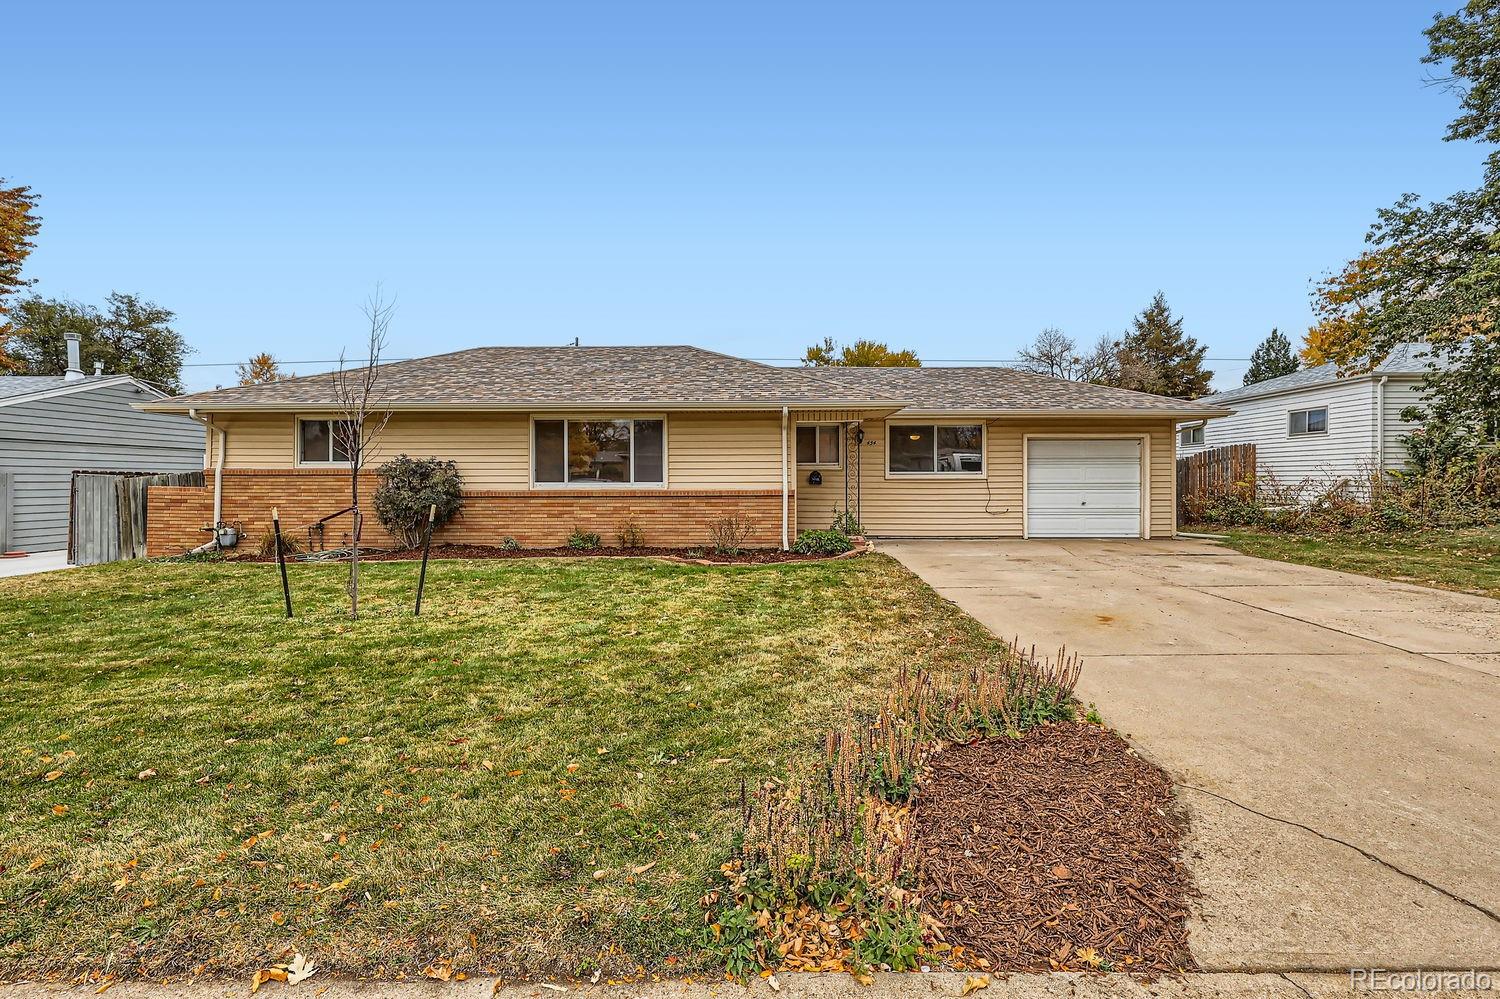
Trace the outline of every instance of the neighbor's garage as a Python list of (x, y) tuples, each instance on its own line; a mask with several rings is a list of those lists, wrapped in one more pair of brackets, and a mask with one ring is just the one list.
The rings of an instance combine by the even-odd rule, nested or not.
[(1111, 537), (1138, 538), (1143, 536), (1142, 497), (1142, 439), (1133, 438), (1029, 438), (1026, 442), (1026, 534), (1032, 538), (1085, 537)]

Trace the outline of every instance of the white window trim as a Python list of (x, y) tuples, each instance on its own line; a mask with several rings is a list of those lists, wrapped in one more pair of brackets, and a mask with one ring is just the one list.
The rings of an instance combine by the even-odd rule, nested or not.
[[(1140, 539), (1151, 540), (1151, 495), (1150, 486), (1151, 468), (1150, 463), (1151, 435), (1147, 433), (1081, 433), (1073, 434), (1040, 433), (1022, 435), (1022, 481), (1021, 485), (1022, 527), (1022, 539), (1029, 539), (1029, 444), (1033, 440), (1086, 439), (1137, 439), (1141, 444)], [(1173, 509), (1176, 510), (1175, 478), (1173, 474)]]
[[(322, 422), (329, 423), (346, 421), (346, 417), (317, 414), (297, 414), (293, 416), (292, 427), (295, 460), (294, 467), (303, 468), (316, 468), (320, 469), (337, 468), (345, 469), (351, 467), (352, 461), (347, 459), (342, 460), (331, 458), (325, 461), (315, 460), (305, 460), (302, 453), (303, 445), (301, 426), (302, 422)], [(330, 455), (332, 455), (332, 430), (330, 426)]]
[[(830, 462), (795, 462), (798, 468), (826, 468), (835, 469), (842, 468), (845, 445), (845, 428), (842, 423), (830, 422), (797, 422), (792, 432), (793, 452), (795, 456), (797, 431), (803, 426), (817, 428), (832, 426), (837, 428), (839, 432), (839, 438), (837, 448), (837, 460)], [(818, 437), (815, 431), (815, 442)]]
[[(1330, 421), (1329, 406), (1323, 405), (1290, 410), (1287, 411), (1287, 427), (1288, 439), (1325, 436), (1329, 433)], [(1324, 426), (1322, 430), (1316, 431), (1306, 431), (1299, 433), (1292, 431), (1292, 418), (1299, 413), (1312, 413), (1312, 412), (1322, 411), (1324, 415)]]
[[(887, 419), (884, 423), (885, 440), (884, 449), (884, 478), (891, 480), (962, 480), (987, 479), (990, 466), (988, 443), (988, 421), (971, 419), (944, 419), (930, 420), (917, 418), (913, 419)], [(946, 472), (892, 472), (890, 465), (890, 445), (893, 438), (891, 428), (896, 425), (932, 427), (949, 426), (979, 426), (981, 430), (980, 451), (983, 469), (979, 472), (950, 471)]]
[[(1186, 447), (1204, 446), (1206, 441), (1206, 423), (1198, 423), (1183, 426), (1178, 428), (1178, 445)], [(1197, 432), (1198, 440), (1183, 442), (1182, 434), (1191, 434)]]
[[(531, 414), (528, 427), (528, 479), (532, 490), (658, 490), (667, 488), (669, 476), (669, 422), (665, 414), (645, 413), (633, 413), (626, 415), (603, 413), (562, 413), (556, 414)], [(535, 423), (551, 421), (622, 421), (631, 423), (631, 478), (635, 478), (634, 423), (638, 420), (654, 420), (662, 422), (662, 480), (658, 482), (609, 483), (605, 482), (540, 482), (535, 479)], [(566, 444), (566, 429), (564, 439)]]

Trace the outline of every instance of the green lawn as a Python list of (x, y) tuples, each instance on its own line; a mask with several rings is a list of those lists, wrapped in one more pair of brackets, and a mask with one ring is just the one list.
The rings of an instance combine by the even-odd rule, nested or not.
[(1473, 529), (1392, 533), (1355, 533), (1312, 536), (1231, 529), (1228, 544), (1246, 554), (1500, 598), (1500, 526)]
[(702, 923), (697, 900), (733, 844), (741, 780), (780, 773), (792, 760), (821, 752), (820, 729), (851, 699), (874, 704), (884, 680), (903, 664), (952, 665), (995, 650), (992, 638), (890, 559), (873, 555), (853, 560), (756, 567), (695, 567), (640, 560), (557, 560), (433, 563), (422, 618), (410, 617), (415, 563), (366, 563), (364, 619), (343, 616), (343, 566), (292, 566), (298, 618), (283, 621), (274, 565), (125, 563), (0, 582), (0, 635), (5, 635), (0, 741), (0, 977), (109, 969), (116, 974), (247, 973), (294, 947), (330, 971), (376, 976), (415, 975), (435, 959), (461, 970), (526, 975), (630, 969), (687, 971), (698, 959), (683, 933)]

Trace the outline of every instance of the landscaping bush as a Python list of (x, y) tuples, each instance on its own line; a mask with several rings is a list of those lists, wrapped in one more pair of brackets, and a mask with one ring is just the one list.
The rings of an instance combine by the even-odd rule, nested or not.
[(579, 528), (575, 527), (568, 539), (567, 544), (569, 548), (580, 550), (592, 550), (600, 548), (602, 544), (600, 536), (596, 533), (585, 532)]
[(617, 539), (619, 548), (639, 548), (645, 546), (645, 539), (643, 530), (635, 519), (626, 519), (620, 523), (617, 529)]
[(792, 549), (797, 553), (808, 554), (835, 555), (851, 551), (853, 546), (848, 536), (839, 530), (807, 530), (799, 533)]
[[(272, 527), (267, 527), (260, 536), (257, 546), (258, 554), (262, 557), (270, 558), (275, 556), (276, 551), (275, 542), (275, 533)], [(292, 535), (282, 532), (282, 550), (285, 556), (289, 557), (305, 550), (305, 546)]]
[(754, 524), (746, 518), (738, 515), (730, 515), (713, 521), (710, 526), (710, 543), (715, 552), (721, 554), (736, 555), (742, 552), (754, 532)]
[(522, 548), (521, 544), (512, 536), (506, 536), (501, 540), (500, 549), (507, 551), (516, 551)]
[(444, 525), (463, 507), (462, 479), (454, 462), (433, 458), (414, 458), (401, 454), (377, 469), (380, 480), (373, 497), (374, 509), (378, 520), (394, 538), (405, 547), (414, 548), (422, 543), (431, 505), (437, 505), (435, 527)]
[(834, 517), (832, 522), (831, 529), (851, 537), (863, 534), (863, 529), (861, 524), (851, 511), (840, 511), (836, 508)]

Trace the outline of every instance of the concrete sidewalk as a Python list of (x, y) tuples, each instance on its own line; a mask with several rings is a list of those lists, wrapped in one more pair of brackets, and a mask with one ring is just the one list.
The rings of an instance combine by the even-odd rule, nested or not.
[(32, 553), (24, 557), (14, 558), (0, 558), (0, 578), (28, 575), (71, 568), (67, 560), (67, 550)]
[[(759, 978), (746, 985), (718, 980), (701, 982), (675, 981), (616, 986), (504, 984), (483, 976), (462, 982), (373, 983), (313, 977), (296, 986), (269, 984), (261, 988), (257, 999), (556, 999), (566, 993), (585, 999), (927, 999), (960, 996), (970, 976), (960, 973), (876, 974), (873, 986), (863, 986), (848, 974), (785, 974), (777, 976), (778, 990)], [(1373, 992), (1351, 986), (1350, 974), (1198, 974), (1152, 981), (1115, 974), (1095, 975), (1060, 973), (977, 976), (989, 984), (971, 995), (977, 999), (1218, 999), (1321, 999), (1343, 996), (1371, 996)], [(114, 999), (242, 999), (248, 994), (248, 981), (205, 981), (170, 985), (129, 983), (112, 986), (105, 994)], [(97, 984), (70, 989), (29, 983), (0, 987), (0, 999), (87, 999), (95, 994)], [(1425, 994), (1495, 999), (1500, 973), (1489, 972), (1491, 987), (1484, 990), (1430, 990)]]
[(1253, 558), (1205, 542), (902, 541), (879, 544), (997, 634), (1050, 652), (1065, 644), (1085, 657), (1079, 695), (1174, 777), (1191, 823), (1186, 859), (1202, 891), (1190, 929), (1192, 950), (1205, 970), (1335, 970), (1364, 965), (1411, 968), (1500, 965), (1500, 612), (1500, 601)]

